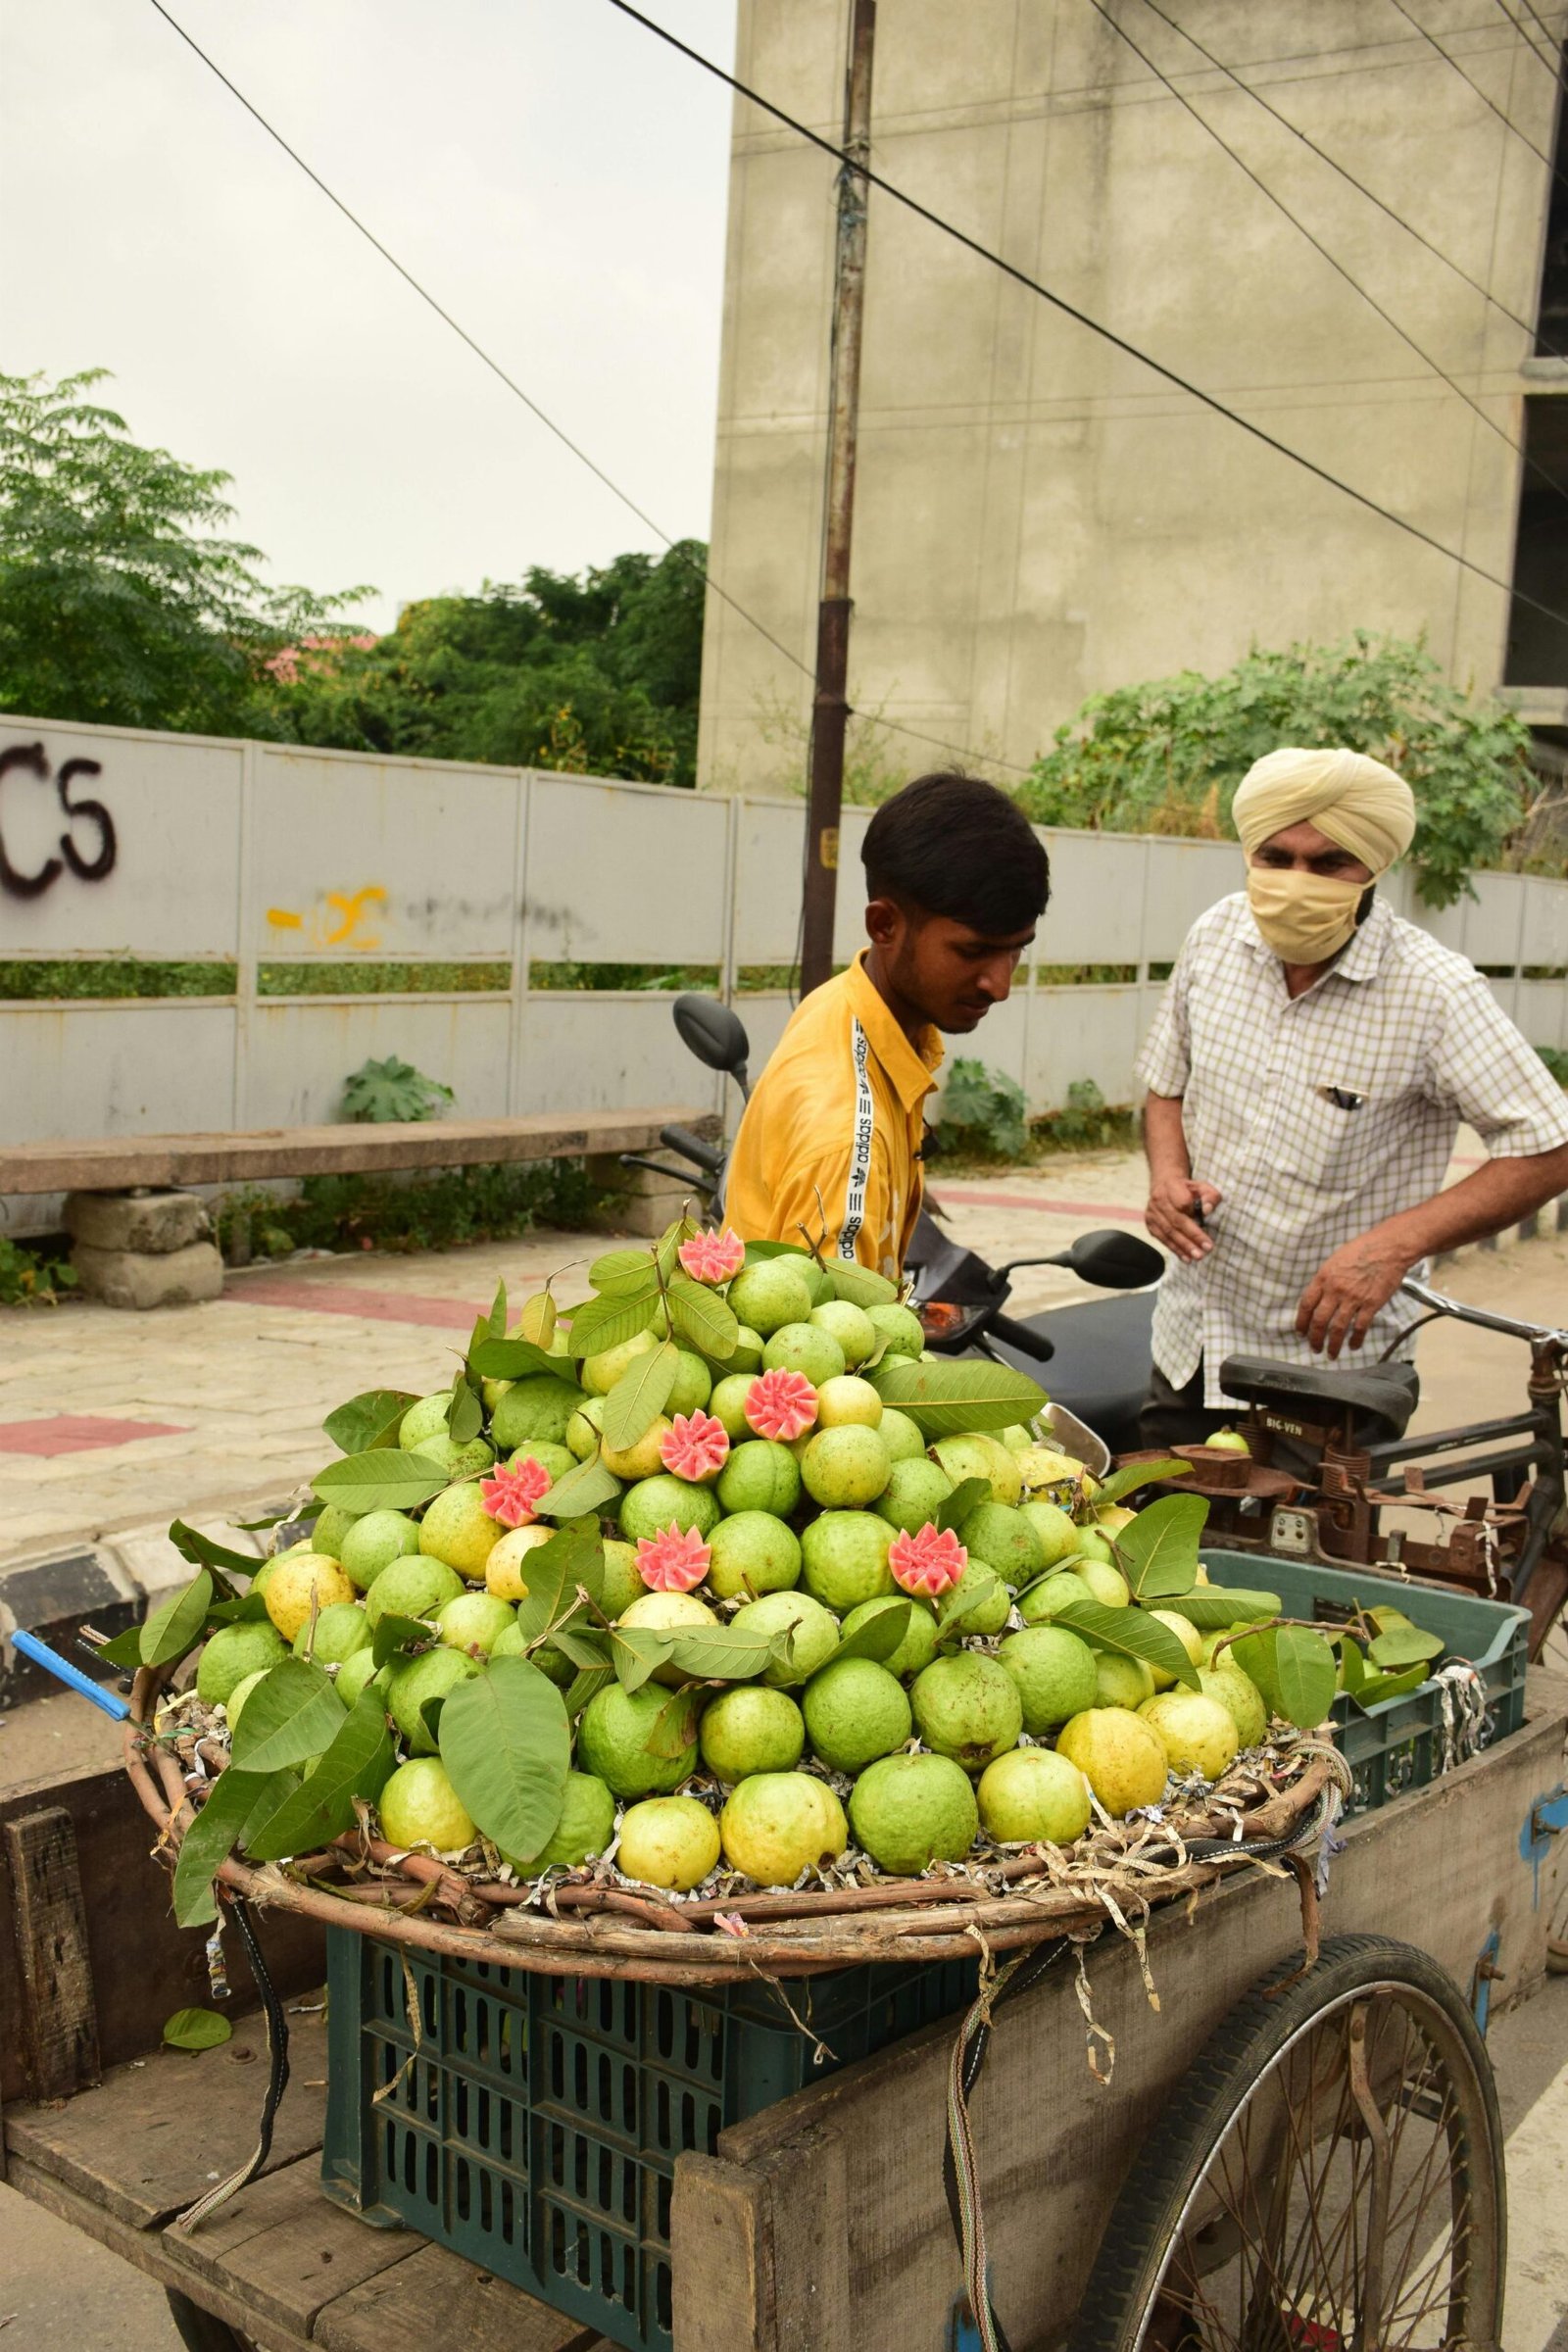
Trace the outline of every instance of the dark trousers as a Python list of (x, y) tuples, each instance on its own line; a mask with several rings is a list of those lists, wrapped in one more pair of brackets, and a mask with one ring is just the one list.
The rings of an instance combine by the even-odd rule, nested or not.
[(1140, 1416), (1139, 1443), (1145, 1448), (1205, 1444), (1217, 1431), (1238, 1421), (1245, 1410), (1240, 1404), (1211, 1409), (1203, 1403), (1204, 1368), (1201, 1359), (1192, 1379), (1179, 1389), (1172, 1385), (1156, 1364), (1152, 1367), (1151, 1386)]

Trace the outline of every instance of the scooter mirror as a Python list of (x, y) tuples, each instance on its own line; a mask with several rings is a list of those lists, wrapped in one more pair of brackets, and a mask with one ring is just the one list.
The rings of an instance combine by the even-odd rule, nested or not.
[(683, 1043), (707, 1067), (742, 1078), (749, 1060), (749, 1041), (744, 1024), (731, 1008), (699, 994), (683, 994), (675, 999), (672, 1016)]
[(1100, 1288), (1139, 1290), (1161, 1278), (1165, 1264), (1160, 1252), (1148, 1243), (1120, 1229), (1102, 1229), (1076, 1238), (1066, 1254), (1072, 1270), (1083, 1280)]

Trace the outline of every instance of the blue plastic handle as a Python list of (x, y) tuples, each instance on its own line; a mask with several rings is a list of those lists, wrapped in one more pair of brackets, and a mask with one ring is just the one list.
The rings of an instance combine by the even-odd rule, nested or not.
[(124, 1721), (130, 1712), (127, 1703), (115, 1692), (98, 1684), (30, 1633), (19, 1630), (11, 1636), (15, 1648), (116, 1720)]

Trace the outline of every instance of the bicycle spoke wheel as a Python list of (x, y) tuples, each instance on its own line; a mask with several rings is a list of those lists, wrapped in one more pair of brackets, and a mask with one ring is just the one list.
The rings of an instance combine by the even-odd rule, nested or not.
[(1072, 2352), (1458, 2352), (1497, 2346), (1505, 2245), (1501, 2135), (1486, 2049), (1453, 1984), (1428, 1954), (1382, 1938), (1348, 1937), (1326, 1944), (1315, 1968), (1293, 1985), (1281, 1969), (1233, 2013), (1187, 2078), (1123, 2190), (1080, 2309)]

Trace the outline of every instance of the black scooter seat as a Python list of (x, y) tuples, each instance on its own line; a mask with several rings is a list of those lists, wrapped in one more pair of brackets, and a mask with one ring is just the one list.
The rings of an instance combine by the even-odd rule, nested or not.
[(1128, 1450), (1138, 1443), (1138, 1419), (1147, 1396), (1154, 1291), (1127, 1292), (1024, 1317), (1029, 1330), (1052, 1340), (1054, 1353), (1045, 1364), (993, 1336), (989, 1344), (1011, 1364), (1040, 1382), (1052, 1399), (1063, 1405), (1105, 1442), (1112, 1453)]
[(1333, 1418), (1375, 1422), (1388, 1438), (1402, 1437), (1419, 1398), (1418, 1375), (1413, 1364), (1397, 1363), (1344, 1370), (1234, 1355), (1221, 1361), (1220, 1380), (1226, 1395), (1246, 1401), (1289, 1407), (1293, 1404), (1329, 1406)]

